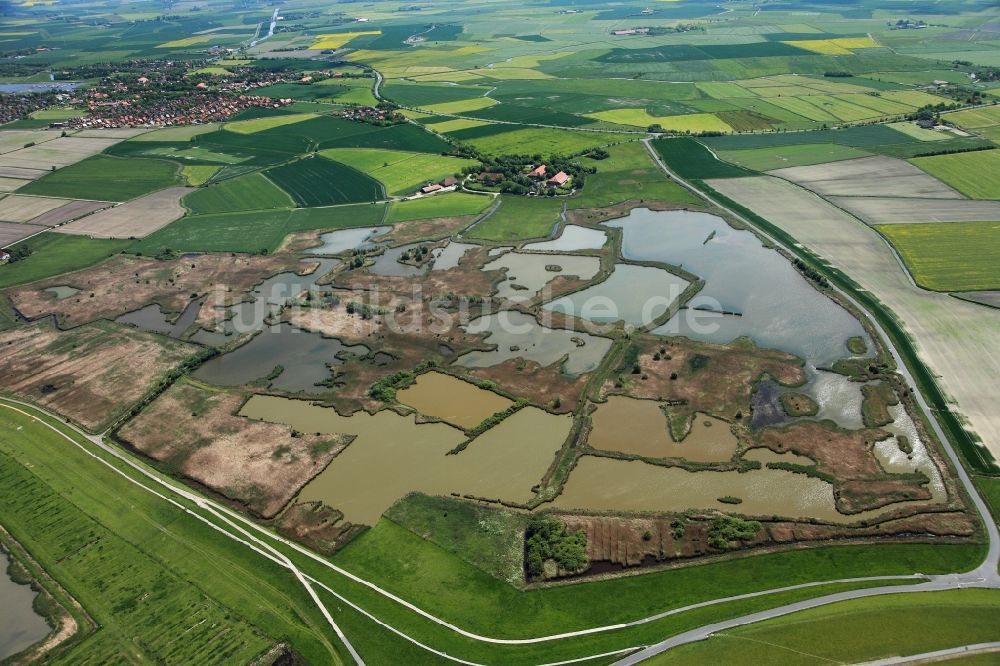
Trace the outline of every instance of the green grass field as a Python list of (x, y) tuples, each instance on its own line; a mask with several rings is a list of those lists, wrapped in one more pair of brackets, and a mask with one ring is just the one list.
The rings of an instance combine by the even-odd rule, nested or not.
[(256, 172), (229, 179), (199, 189), (184, 197), (183, 204), (194, 214), (203, 214), (222, 213), (247, 210), (261, 210), (292, 207), (296, 204), (291, 197), (260, 172)]
[(457, 192), (443, 194), (406, 201), (394, 201), (389, 204), (389, 210), (385, 220), (387, 224), (392, 224), (414, 220), (475, 215), (479, 214), (493, 204), (493, 198), (489, 196)]
[(244, 134), (252, 134), (273, 128), (305, 121), (317, 117), (316, 114), (308, 113), (303, 113), (299, 114), (287, 114), (268, 116), (227, 123), (224, 128), (228, 131)]
[[(718, 632), (706, 641), (685, 645), (669, 651), (645, 663), (658, 666), (691, 666), (708, 663), (741, 665), (746, 664), (777, 663), (796, 665), (866, 662), (896, 656), (903, 656), (997, 640), (997, 626), (1000, 621), (1000, 592), (993, 590), (960, 590), (889, 596), (843, 602), (748, 626)], [(885, 627), (886, 631), (873, 631), (872, 627)]]
[(99, 625), (95, 632), (60, 655), (57, 663), (197, 663), (248, 662), (286, 636), (319, 661), (339, 660), (339, 653), (323, 635), (323, 620), (289, 574), (259, 558), (248, 557), (220, 539), (213, 530), (185, 516), (181, 510), (145, 493), (29, 418), (0, 408), (0, 464), (0, 474), (5, 526), (80, 603)]
[(1000, 263), (1000, 222), (971, 222), (967, 223), (911, 224), (880, 225), (876, 228), (887, 237), (900, 254), (917, 283), (925, 288), (937, 291), (966, 291), (1000, 289), (1000, 273), (995, 269)]
[(176, 221), (128, 247), (128, 252), (152, 256), (165, 249), (183, 251), (256, 253), (262, 250), (273, 251), (289, 233), (302, 231), (376, 225), (382, 222), (384, 205), (359, 204), (355, 205), (288, 210), (268, 210), (207, 215), (187, 216)]
[(342, 148), (325, 150), (319, 153), (325, 157), (347, 165), (374, 178), (382, 183), (389, 194), (411, 194), (425, 184), (437, 182), (446, 177), (461, 171), (464, 167), (476, 164), (474, 160), (456, 158), (433, 154), (383, 150)]
[(782, 147), (723, 151), (718, 152), (720, 158), (754, 171), (765, 171), (789, 167), (810, 165), (869, 156), (870, 153), (857, 148), (835, 144), (802, 144)]
[[(964, 570), (984, 554), (982, 547), (902, 545), (855, 546), (797, 550), (669, 570), (616, 579), (590, 581), (523, 592), (500, 581), (393, 522), (384, 519), (334, 556), (334, 562), (354, 573), (386, 581), (383, 586), (445, 619), (460, 623), (464, 628), (493, 636), (517, 637), (559, 632), (633, 620), (652, 613), (720, 596), (720, 590), (733, 594), (808, 581), (818, 581), (888, 572), (901, 573)], [(730, 609), (715, 608), (708, 614), (716, 619), (729, 615)], [(615, 598), (614, 605), (599, 603), (600, 599)], [(753, 567), (754, 576), (747, 576), (748, 567)]]
[(121, 251), (128, 246), (130, 241), (97, 239), (49, 232), (34, 237), (19, 244), (31, 248), (33, 253), (27, 258), (12, 264), (0, 265), (0, 289), (26, 283), (85, 268)]
[(915, 158), (911, 162), (928, 173), (973, 199), (1000, 199), (1000, 149), (988, 150)]
[(554, 154), (567, 155), (611, 143), (633, 138), (627, 135), (527, 127), (505, 126), (501, 130), (494, 126), (485, 126), (461, 130), (449, 134), (450, 137), (468, 144), (485, 153), (498, 155), (505, 154), (530, 154), (539, 153), (545, 156)]
[(181, 175), (189, 186), (198, 187), (206, 182), (214, 176), (220, 167), (216, 166), (198, 165), (192, 165), (181, 167)]
[(178, 183), (179, 166), (170, 162), (152, 159), (126, 159), (97, 155), (56, 171), (30, 183), (20, 190), (25, 193), (72, 198), (111, 201), (125, 201)]
[(291, 195), (297, 204), (308, 207), (372, 201), (384, 198), (385, 194), (381, 184), (357, 170), (322, 157), (311, 157), (273, 168), (267, 171), (267, 177)]
[(556, 198), (538, 197), (504, 196), (501, 204), (493, 214), (466, 233), (467, 237), (502, 242), (544, 237), (548, 237), (559, 220), (562, 201)]
[(597, 173), (587, 177), (584, 188), (568, 200), (568, 207), (573, 209), (586, 208), (597, 208), (614, 205), (629, 200), (655, 200), (694, 204), (700, 203), (700, 199), (685, 189), (668, 179), (659, 166), (655, 163), (643, 144), (639, 142), (631, 142), (608, 147), (610, 156), (604, 160), (582, 159), (583, 163), (597, 168)]
[(728, 178), (755, 175), (753, 173), (742, 168), (719, 160), (711, 151), (699, 142), (690, 138), (655, 139), (650, 143), (668, 166), (682, 178), (706, 179), (711, 178)]

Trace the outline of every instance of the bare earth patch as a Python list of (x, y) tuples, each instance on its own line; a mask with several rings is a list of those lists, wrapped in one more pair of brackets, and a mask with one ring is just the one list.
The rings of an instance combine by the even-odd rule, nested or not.
[(264, 517), (273, 517), (291, 500), (301, 487), (322, 470), (345, 446), (349, 439), (339, 436), (295, 433), (289, 426), (246, 419), (236, 415), (246, 397), (241, 393), (208, 389), (183, 381), (171, 387), (117, 433), (118, 437), (140, 451), (184, 475), (225, 496), (245, 504), (254, 512)]
[(4, 390), (65, 415), (94, 432), (105, 427), (145, 394), (165, 372), (193, 354), (197, 347), (104, 321), (62, 332), (46, 324), (23, 326), (0, 333), (0, 373), (4, 378)]
[[(278, 256), (252, 256), (219, 254), (164, 261), (118, 254), (95, 267), (22, 286), (8, 293), (13, 305), (27, 318), (32, 319), (52, 314), (57, 316), (62, 326), (75, 326), (101, 318), (112, 319), (153, 302), (159, 303), (165, 312), (180, 313), (192, 298), (192, 294), (219, 296), (201, 310), (210, 314), (219, 301), (238, 302), (246, 291), (266, 277), (285, 269), (300, 267), (294, 258)], [(58, 300), (44, 289), (58, 285), (68, 285), (81, 290), (74, 296)]]
[(84, 235), (102, 238), (143, 238), (184, 215), (185, 211), (179, 200), (193, 189), (185, 187), (170, 187), (141, 197), (124, 204), (103, 210), (69, 223), (58, 228), (58, 232), (67, 234)]
[(883, 156), (874, 156), (807, 166), (790, 167), (767, 172), (769, 174), (795, 183), (824, 196), (876, 196), (887, 193), (897, 197), (914, 197), (940, 199), (964, 199), (963, 195), (912, 164), (900, 159)]

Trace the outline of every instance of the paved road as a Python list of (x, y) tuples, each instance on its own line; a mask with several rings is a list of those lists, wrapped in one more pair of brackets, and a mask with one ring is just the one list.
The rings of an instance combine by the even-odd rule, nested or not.
[(920, 662), (933, 661), (948, 657), (960, 655), (964, 656), (976, 654), (991, 653), (1000, 650), (1000, 642), (989, 642), (962, 646), (918, 654), (907, 656), (898, 656), (865, 663), (858, 666), (888, 666)]

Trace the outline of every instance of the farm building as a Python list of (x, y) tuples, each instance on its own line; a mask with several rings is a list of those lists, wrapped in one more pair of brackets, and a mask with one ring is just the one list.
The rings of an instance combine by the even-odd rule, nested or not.
[(559, 187), (564, 185), (568, 182), (569, 178), (568, 174), (562, 171), (560, 171), (546, 181), (546, 185), (549, 187)]
[(503, 174), (494, 172), (480, 172), (477, 177), (479, 182), (486, 183), (500, 183), (503, 179)]
[(535, 168), (528, 174), (530, 178), (534, 178), (539, 179), (544, 177), (546, 173), (546, 165), (542, 164)]
[(439, 191), (444, 188), (439, 184), (429, 184), (421, 188), (420, 192), (424, 194), (430, 194)]
[(447, 176), (438, 183), (443, 188), (454, 187), (459, 184), (459, 180), (451, 176)]

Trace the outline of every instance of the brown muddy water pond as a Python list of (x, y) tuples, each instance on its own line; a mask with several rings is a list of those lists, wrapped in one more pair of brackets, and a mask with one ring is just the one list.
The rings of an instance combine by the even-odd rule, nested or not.
[(402, 416), (386, 409), (373, 414), (358, 412), (348, 417), (341, 416), (335, 410), (306, 402), (272, 396), (255, 395), (244, 405), (240, 415), (285, 424), (303, 432), (355, 434), (356, 438), (328, 467), (303, 488), (299, 499), (303, 501), (321, 501), (343, 512), (348, 521), (372, 526), (385, 510), (401, 497), (412, 491), (444, 495), (454, 492), (524, 503), (533, 497), (532, 487), (539, 483), (569, 434), (572, 424), (570, 415), (558, 416), (530, 406), (522, 409), (476, 439), (463, 451), (455, 455), (446, 454), (466, 438), (463, 432), (444, 423), (416, 424), (413, 416)]
[(400, 403), (412, 407), (424, 415), (435, 417), (464, 429), (472, 428), (493, 414), (502, 411), (512, 404), (510, 400), (491, 391), (480, 388), (468, 382), (440, 372), (429, 372), (419, 376), (415, 384), (397, 392), (396, 397)]
[(503, 310), (496, 313), (477, 318), (462, 328), (471, 334), (489, 332), (484, 343), (498, 347), (492, 351), (475, 351), (464, 354), (456, 360), (456, 364), (467, 367), (491, 367), (512, 358), (521, 358), (538, 362), (543, 367), (557, 362), (565, 356), (562, 371), (573, 376), (595, 370), (612, 345), (611, 339), (563, 329), (553, 329), (541, 326), (534, 317), (515, 310)]
[(506, 270), (505, 278), (497, 286), (496, 296), (515, 302), (526, 302), (531, 300), (550, 282), (561, 275), (590, 280), (600, 271), (600, 259), (596, 257), (577, 255), (555, 254), (529, 254), (517, 252), (509, 252), (483, 266), (483, 271)]
[(7, 574), (9, 563), (8, 554), (0, 550), (0, 615), (0, 661), (20, 652), (47, 636), (50, 630), (45, 620), (34, 611), (33, 604), (36, 594), (29, 586), (15, 583)]
[[(680, 512), (688, 510), (715, 510), (765, 517), (774, 515), (791, 518), (810, 518), (837, 523), (849, 523), (871, 518), (900, 506), (894, 505), (885, 509), (845, 515), (836, 510), (832, 485), (819, 479), (783, 470), (763, 469), (744, 472), (728, 471), (706, 471), (690, 472), (678, 467), (665, 467), (638, 461), (628, 461), (584, 455), (570, 474), (562, 493), (553, 502), (553, 507), (570, 510), (605, 510), (647, 512)], [(720, 502), (718, 498), (727, 496), (740, 498), (742, 503), (735, 505)]]
[(738, 442), (725, 421), (703, 414), (696, 414), (691, 430), (681, 443), (675, 442), (669, 433), (667, 419), (659, 402), (612, 395), (591, 416), (593, 426), (587, 444), (596, 449), (638, 455), (651, 458), (681, 458), (698, 462), (719, 462), (731, 459), (737, 448)]

